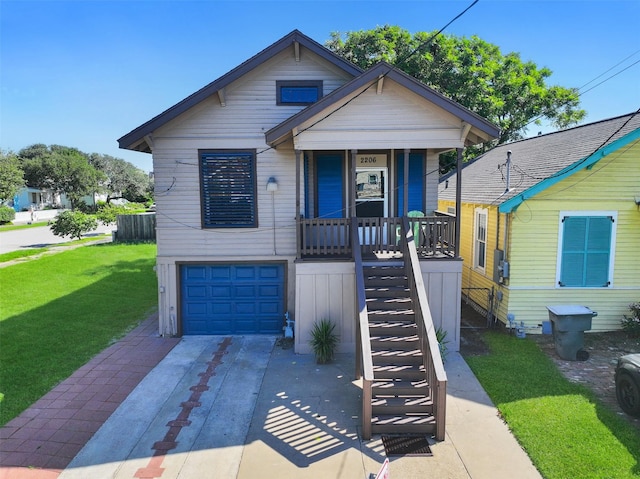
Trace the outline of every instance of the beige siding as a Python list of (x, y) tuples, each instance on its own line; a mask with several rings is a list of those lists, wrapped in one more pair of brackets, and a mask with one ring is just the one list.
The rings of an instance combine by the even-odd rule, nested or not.
[(436, 330), (440, 328), (447, 333), (445, 341), (448, 351), (459, 351), (460, 345), (461, 286), (462, 270), (462, 261), (422, 261), (420, 265), (431, 314)]
[(327, 318), (336, 324), (336, 332), (339, 336), (339, 343), (338, 352), (355, 352), (355, 342), (356, 338), (355, 325), (356, 316), (355, 309), (355, 282), (354, 263), (346, 262), (338, 262), (308, 263), (298, 262), (295, 269), (296, 293), (297, 299), (295, 313), (295, 349), (297, 353), (304, 354), (313, 353), (309, 343), (314, 322)]
[[(337, 111), (318, 124), (317, 122), (328, 115), (325, 111), (301, 125), (299, 135), (295, 140), (299, 149), (326, 149), (331, 147), (341, 149), (355, 148), (360, 149), (393, 148), (399, 149), (408, 148), (449, 148), (462, 147), (461, 134), (461, 123), (459, 119), (430, 104), (416, 95), (404, 91), (396, 84), (390, 80), (385, 82), (385, 86), (382, 94), (377, 94), (375, 85), (361, 94), (354, 94), (347, 106)], [(393, 128), (393, 136), (380, 134)], [(304, 130), (311, 125), (315, 125), (312, 129)]]

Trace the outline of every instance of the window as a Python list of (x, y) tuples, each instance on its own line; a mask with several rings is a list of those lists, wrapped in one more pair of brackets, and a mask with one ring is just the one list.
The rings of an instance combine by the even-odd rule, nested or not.
[(300, 80), (296, 81), (276, 81), (276, 95), (277, 105), (308, 105), (313, 103), (320, 99), (323, 95), (323, 82), (312, 80)]
[(602, 288), (611, 286), (613, 263), (613, 246), (615, 242), (615, 228), (617, 217), (616, 212), (565, 212), (560, 215), (557, 286), (562, 287), (591, 287)]
[(486, 250), (487, 228), (487, 219), (488, 213), (486, 209), (475, 208), (474, 235), (474, 268), (484, 271), (486, 263)]
[(200, 156), (201, 202), (203, 228), (257, 227), (256, 198), (256, 178), (255, 151), (202, 151)]

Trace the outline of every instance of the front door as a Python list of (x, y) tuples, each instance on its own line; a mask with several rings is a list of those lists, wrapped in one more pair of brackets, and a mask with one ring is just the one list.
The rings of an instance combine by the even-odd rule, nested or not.
[(388, 200), (387, 167), (381, 167), (377, 168), (356, 168), (356, 216), (361, 217), (385, 217), (388, 213)]
[[(384, 217), (388, 216), (388, 172), (386, 167), (378, 167), (374, 168), (356, 168), (356, 183), (355, 187), (356, 199), (356, 216), (360, 218)], [(364, 227), (360, 227), (360, 244), (375, 244), (379, 238), (375, 238), (378, 230)], [(386, 238), (382, 238), (382, 242), (386, 242)], [(387, 228), (382, 228), (385, 233)]]

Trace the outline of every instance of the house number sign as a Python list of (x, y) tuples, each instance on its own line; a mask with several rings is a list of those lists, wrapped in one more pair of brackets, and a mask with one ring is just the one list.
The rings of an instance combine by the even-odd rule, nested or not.
[(387, 166), (387, 154), (356, 154), (356, 165), (359, 167), (372, 167)]

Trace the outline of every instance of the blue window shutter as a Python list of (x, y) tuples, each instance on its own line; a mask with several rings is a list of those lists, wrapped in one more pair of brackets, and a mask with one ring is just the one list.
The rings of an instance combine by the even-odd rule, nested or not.
[(343, 217), (344, 208), (343, 201), (343, 162), (342, 155), (333, 154), (316, 155), (317, 206), (317, 217), (330, 218), (338, 218)]
[[(409, 192), (409, 198), (408, 211), (423, 211), (424, 206), (424, 193), (423, 189), (424, 179), (424, 158), (422, 153), (409, 153), (409, 180), (408, 184)], [(403, 191), (404, 179), (404, 152), (397, 154), (396, 158), (397, 172), (397, 216), (402, 216), (403, 210), (404, 195)]]
[(609, 263), (611, 247), (612, 220), (608, 217), (576, 217), (565, 217), (563, 221), (563, 237), (560, 285), (570, 287), (606, 287), (609, 283)]

